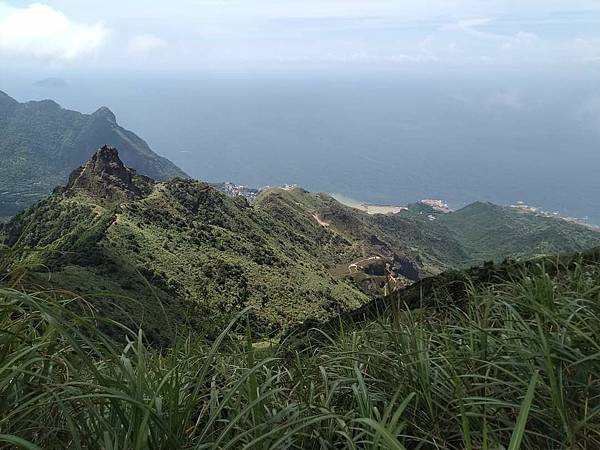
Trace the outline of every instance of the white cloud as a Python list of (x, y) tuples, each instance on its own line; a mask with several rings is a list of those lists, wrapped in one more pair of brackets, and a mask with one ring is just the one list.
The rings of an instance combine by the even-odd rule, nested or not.
[(577, 61), (588, 63), (600, 63), (600, 39), (598, 38), (586, 39), (578, 38), (566, 44), (566, 51)]
[(166, 47), (167, 43), (162, 39), (152, 34), (142, 34), (134, 37), (130, 40), (128, 45), (128, 49), (130, 53), (139, 54), (146, 54), (154, 52), (162, 49)]
[(461, 31), (479, 39), (493, 40), (501, 39), (504, 37), (493, 33), (481, 31), (477, 28), (493, 22), (494, 18), (478, 18), (474, 19), (465, 19), (455, 23), (446, 25), (441, 27), (439, 31)]
[[(422, 0), (410, 2), (405, 0), (177, 0), (173, 2), (138, 0), (0, 0), (0, 60), (10, 54), (44, 58), (60, 63), (102, 46), (96, 61), (104, 68), (143, 64), (147, 67), (197, 69), (213, 63), (230, 65), (236, 62), (264, 64), (286, 62), (291, 60), (323, 62), (354, 61), (391, 63), (448, 64), (453, 66), (524, 65), (544, 64), (561, 65), (577, 63), (596, 67), (600, 62), (599, 0), (500, 0), (494, 1), (468, 0)], [(7, 5), (25, 4), (29, 1), (46, 3), (19, 7)], [(88, 69), (92, 58), (80, 59)], [(109, 28), (112, 41), (104, 45)]]
[(108, 29), (99, 23), (91, 24), (77, 22), (70, 19), (61, 12), (47, 5), (36, 3), (23, 8), (17, 8), (0, 3), (0, 54), (23, 56), (63, 60), (71, 60), (85, 53), (98, 49), (105, 41), (109, 33)]
[(575, 111), (574, 118), (578, 121), (589, 127), (594, 130), (600, 132), (600, 95), (595, 95), (597, 96), (592, 96), (584, 100), (577, 110)]
[(534, 33), (520, 31), (513, 35), (514, 36), (507, 37), (507, 41), (502, 45), (501, 50), (506, 51), (525, 51), (529, 50), (541, 40), (538, 35)]
[(525, 104), (519, 94), (513, 91), (504, 91), (502, 92), (497, 92), (491, 95), (486, 99), (485, 103), (487, 107), (501, 107), (513, 109), (517, 110), (524, 108)]
[(495, 19), (491, 18), (479, 18), (477, 19), (466, 19), (453, 24), (446, 25), (440, 28), (441, 31), (461, 31), (475, 38), (493, 41), (503, 41), (507, 50), (511, 46), (517, 46), (523, 44), (530, 44), (539, 40), (539, 36), (534, 33), (522, 31), (519, 31), (511, 35), (508, 35), (479, 30), (479, 28), (493, 23)]

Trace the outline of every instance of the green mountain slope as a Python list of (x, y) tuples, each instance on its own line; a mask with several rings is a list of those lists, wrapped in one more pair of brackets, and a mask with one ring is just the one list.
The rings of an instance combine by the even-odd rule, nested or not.
[(486, 260), (500, 259), (504, 254), (517, 258), (569, 252), (575, 250), (583, 250), (600, 244), (598, 240), (600, 233), (583, 226), (558, 219), (537, 215), (514, 208), (498, 206), (487, 202), (477, 202), (453, 213), (440, 215), (437, 223), (448, 228), (454, 237), (466, 251), (469, 256), (462, 264), (471, 264)]
[[(326, 269), (339, 261), (338, 249), (350, 244), (317, 225), (303, 229), (250, 206), (241, 198), (230, 198), (202, 182), (180, 179), (159, 183), (135, 175), (118, 160), (115, 149), (103, 148), (83, 167), (74, 172), (67, 187), (14, 218), (4, 229), (5, 244), (20, 250), (12, 257), (13, 265), (20, 264), (35, 268), (27, 283), (58, 287), (81, 293), (95, 293), (94, 307), (106, 315), (120, 319), (132, 317), (135, 322), (143, 321), (146, 329), (160, 337), (169, 333), (168, 323), (159, 322), (165, 311), (172, 324), (188, 323), (196, 329), (220, 329), (233, 313), (251, 305), (256, 310), (252, 328), (262, 333), (282, 329), (307, 317), (325, 318), (358, 307), (369, 299), (348, 282), (334, 278)], [(123, 297), (132, 297), (134, 302), (125, 301)]]
[(13, 215), (49, 194), (55, 186), (63, 184), (72, 170), (86, 161), (99, 146), (106, 144), (118, 147), (126, 164), (136, 168), (140, 173), (158, 180), (164, 180), (177, 176), (185, 177), (184, 173), (168, 160), (154, 153), (144, 141), (133, 133), (119, 126), (113, 113), (107, 108), (103, 107), (91, 115), (63, 109), (56, 103), (50, 100), (19, 103), (0, 90), (0, 218)]
[[(371, 215), (340, 203), (327, 194), (315, 194), (297, 189), (270, 189), (260, 194), (255, 203), (256, 207), (268, 209), (271, 214), (281, 214), (282, 204), (294, 210), (294, 216), (317, 219), (326, 227), (353, 242), (356, 249), (355, 258), (382, 255), (393, 259), (400, 264), (403, 259), (414, 263), (419, 276), (435, 274), (449, 267), (465, 267), (493, 260), (497, 262), (508, 257), (517, 258), (584, 250), (600, 245), (600, 233), (588, 227), (560, 219), (540, 216), (513, 208), (499, 206), (489, 203), (477, 202), (462, 209), (448, 213), (442, 213), (420, 202), (396, 214), (382, 215)], [(405, 264), (406, 275), (410, 275), (411, 268)]]
[(543, 218), (488, 204), (475, 204), (453, 213), (441, 214), (417, 204), (395, 215), (370, 215), (341, 204), (329, 195), (308, 192), (299, 188), (266, 190), (251, 205), (242, 197), (231, 198), (205, 183), (180, 178), (160, 183), (124, 167), (114, 148), (103, 147), (83, 166), (71, 173), (68, 184), (0, 228), (0, 242), (5, 244), (4, 272), (19, 273), (18, 267), (29, 268), (22, 285), (59, 288), (81, 294), (93, 294), (89, 303), (103, 315), (140, 324), (158, 341), (172, 335), (175, 327), (187, 326), (210, 333), (218, 331), (237, 310), (253, 307), (252, 329), (259, 334), (278, 332), (309, 319), (323, 321), (366, 304), (369, 300), (443, 270), (492, 260), (540, 254), (553, 249), (573, 251), (600, 245), (600, 232), (560, 220)]
[(208, 342), (191, 332), (178, 337), (170, 347), (157, 348), (145, 341), (143, 331), (122, 329), (118, 336), (106, 336), (97, 326), (107, 319), (90, 310), (74, 315), (70, 307), (82, 299), (68, 295), (58, 299), (49, 292), (27, 293), (0, 287), (0, 368), (0, 440), (3, 448), (83, 449), (134, 448), (142, 450), (208, 448), (356, 450), (393, 449), (455, 450), (474, 449), (600, 449), (600, 357), (600, 249), (584, 253), (543, 258), (523, 263), (509, 262), (475, 270), (451, 271), (425, 280), (360, 312), (325, 323), (313, 322), (280, 341), (254, 341), (250, 335), (243, 339), (226, 327), (219, 338)]

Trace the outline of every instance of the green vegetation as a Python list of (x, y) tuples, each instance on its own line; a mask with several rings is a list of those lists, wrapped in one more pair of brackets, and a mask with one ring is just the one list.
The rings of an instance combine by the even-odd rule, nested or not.
[(584, 226), (559, 219), (540, 216), (515, 209), (482, 202), (478, 202), (456, 211), (445, 214), (421, 203), (410, 205), (409, 209), (396, 214), (384, 215), (372, 215), (341, 204), (327, 194), (310, 193), (300, 189), (272, 189), (261, 193), (256, 202), (257, 207), (267, 210), (272, 214), (281, 214), (284, 205), (289, 212), (286, 217), (309, 217), (315, 214), (328, 225), (328, 229), (359, 245), (362, 255), (368, 256), (380, 254), (399, 262), (407, 260), (417, 263), (420, 276), (435, 274), (451, 267), (467, 267), (489, 261), (499, 262), (507, 257), (520, 258), (584, 250), (600, 245), (600, 233)]
[(370, 216), (340, 204), (327, 195), (279, 188), (262, 193), (251, 206), (242, 198), (229, 198), (205, 183), (180, 178), (159, 184), (126, 170), (114, 149), (102, 148), (94, 159), (73, 174), (68, 185), (0, 227), (0, 333), (0, 441), (6, 448), (81, 449), (404, 449), (597, 448), (600, 444), (600, 250), (566, 257), (546, 257), (527, 262), (513, 260), (422, 277), (480, 260), (545, 253), (555, 249), (576, 249), (599, 242), (599, 234), (580, 226), (481, 203), (450, 214), (438, 214), (418, 204), (395, 216)]
[(480, 258), (500, 260), (508, 256), (528, 256), (554, 251), (574, 251), (600, 244), (600, 233), (559, 220), (541, 218), (488, 204), (476, 204), (451, 214), (438, 214), (418, 205), (394, 216), (369, 215), (342, 205), (326, 194), (312, 194), (300, 189), (273, 189), (261, 194), (251, 206), (242, 197), (230, 198), (205, 183), (180, 178), (158, 184), (125, 168), (114, 149), (104, 147), (82, 168), (74, 171), (67, 188), (60, 189), (0, 228), (0, 242), (13, 250), (7, 260), (8, 267), (28, 267), (20, 286), (28, 291), (57, 288), (81, 295), (95, 294), (89, 301), (99, 314), (133, 328), (143, 327), (148, 338), (162, 346), (172, 342), (176, 330), (188, 327), (213, 339), (239, 311), (251, 306), (251, 332), (263, 336), (282, 334), (308, 320), (324, 322), (346, 312), (356, 310), (375, 298), (447, 268), (481, 263)]
[(207, 184), (180, 177), (161, 183), (124, 167), (115, 148), (103, 147), (69, 177), (68, 184), (3, 224), (3, 218), (46, 194), (100, 144), (117, 143), (126, 162), (159, 180), (182, 174), (174, 165), (152, 153), (143, 141), (117, 125), (113, 114), (104, 107), (90, 116), (64, 110), (51, 101), (20, 103), (0, 92), (0, 183), (0, 448), (53, 449), (419, 449), (597, 449), (600, 443), (600, 250), (549, 256), (600, 246), (600, 233), (580, 225), (480, 202), (446, 215), (421, 203), (394, 215), (370, 215), (343, 205), (327, 194), (313, 194), (300, 189), (270, 189), (259, 194), (252, 206), (242, 197), (231, 198)]
[(469, 256), (463, 263), (467, 265), (477, 264), (485, 260), (497, 260), (507, 255), (515, 258), (519, 258), (581, 250), (600, 245), (597, 240), (600, 234), (585, 227), (558, 219), (540, 216), (511, 208), (503, 207), (485, 202), (477, 202), (453, 213), (439, 216), (439, 223), (449, 229), (453, 236), (461, 245)]
[(336, 279), (328, 272), (326, 264), (333, 265), (340, 260), (335, 250), (348, 243), (318, 226), (312, 226), (309, 235), (248, 206), (245, 202), (229, 198), (203, 183), (178, 179), (156, 186), (150, 195), (130, 203), (100, 205), (98, 201), (83, 191), (54, 195), (18, 216), (5, 227), (5, 242), (16, 250), (11, 258), (13, 265), (23, 265), (34, 268), (23, 281), (23, 286), (57, 287), (82, 294), (94, 293), (93, 305), (101, 314), (136, 327), (142, 324), (149, 335), (160, 342), (167, 342), (174, 332), (162, 319), (160, 312), (164, 310), (173, 326), (189, 326), (213, 336), (228, 323), (232, 315), (248, 306), (253, 306), (252, 330), (261, 334), (280, 331), (309, 317), (324, 320), (368, 302), (368, 297), (344, 279)]
[(338, 320), (320, 331), (293, 335), (279, 344), (262, 345), (231, 331), (237, 326), (249, 328), (247, 310), (211, 343), (187, 333), (181, 334), (171, 347), (159, 349), (147, 344), (143, 332), (121, 326), (119, 339), (98, 333), (98, 325), (112, 319), (100, 317), (92, 311), (72, 313), (72, 303), (85, 303), (85, 299), (46, 292), (27, 294), (10, 289), (0, 289), (0, 441), (10, 448), (139, 449), (217, 448), (226, 449), (485, 449), (596, 448), (600, 445), (600, 333), (600, 251), (560, 259), (550, 257), (525, 264), (512, 263), (464, 272), (453, 272), (430, 278), (380, 304), (383, 308), (359, 321)]
[(13, 215), (48, 195), (56, 186), (63, 185), (72, 171), (86, 161), (99, 146), (106, 144), (116, 146), (120, 149), (123, 160), (142, 174), (161, 180), (186, 175), (166, 159), (155, 154), (142, 139), (117, 124), (114, 114), (106, 108), (101, 108), (93, 114), (89, 115), (63, 109), (51, 100), (19, 103), (0, 90), (0, 185), (0, 217)]

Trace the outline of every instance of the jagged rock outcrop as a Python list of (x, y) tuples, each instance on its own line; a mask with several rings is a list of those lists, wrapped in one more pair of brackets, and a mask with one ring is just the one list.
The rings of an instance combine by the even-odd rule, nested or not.
[(111, 147), (105, 145), (98, 150), (86, 164), (73, 171), (70, 176), (66, 189), (67, 193), (81, 190), (102, 201), (111, 203), (116, 202), (120, 202), (143, 197), (142, 190), (137, 186), (134, 180), (136, 176), (135, 170), (125, 167), (118, 155), (118, 149)]
[(106, 107), (100, 108), (91, 115), (61, 108), (56, 102), (48, 100), (20, 103), (0, 90), (0, 194), (0, 221), (16, 214), (49, 195), (58, 186), (64, 186), (73, 170), (86, 163), (95, 151), (104, 144), (118, 148), (120, 158), (126, 166), (135, 168), (138, 173), (159, 181), (164, 181), (177, 177), (188, 178), (186, 174), (171, 162), (153, 152), (148, 143), (132, 132), (120, 126), (114, 113)]

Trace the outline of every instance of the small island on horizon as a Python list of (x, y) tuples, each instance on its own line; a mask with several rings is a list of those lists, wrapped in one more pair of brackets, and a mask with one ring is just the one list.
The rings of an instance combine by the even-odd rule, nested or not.
[(49, 77), (38, 80), (32, 84), (36, 87), (45, 88), (50, 88), (54, 89), (59, 88), (65, 88), (68, 86), (68, 82), (64, 79), (59, 77)]

